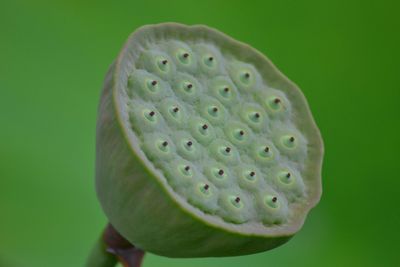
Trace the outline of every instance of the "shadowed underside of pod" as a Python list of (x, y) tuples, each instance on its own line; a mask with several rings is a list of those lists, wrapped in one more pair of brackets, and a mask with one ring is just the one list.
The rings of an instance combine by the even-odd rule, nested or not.
[[(319, 200), (321, 192), (320, 176), (323, 152), (322, 140), (303, 95), (299, 89), (279, 72), (267, 58), (252, 48), (206, 26), (189, 26), (173, 23), (144, 26), (131, 35), (109, 74), (99, 115), (96, 171), (98, 195), (108, 219), (135, 245), (158, 254), (181, 257), (200, 256), (221, 256), (247, 254), (269, 249), (279, 245), (299, 230), (308, 212)], [(181, 252), (175, 251), (181, 245)]]

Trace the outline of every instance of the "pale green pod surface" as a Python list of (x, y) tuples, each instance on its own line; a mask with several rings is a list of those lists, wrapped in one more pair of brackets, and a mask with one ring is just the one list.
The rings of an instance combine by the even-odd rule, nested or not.
[(140, 56), (140, 60), (137, 60), (137, 68), (144, 69), (165, 80), (171, 80), (175, 76), (176, 72), (176, 65), (172, 61), (168, 54), (157, 46), (151, 46), (153, 47), (148, 47), (148, 49), (142, 52)]
[(167, 49), (176, 66), (179, 71), (191, 73), (196, 73), (198, 62), (197, 64), (198, 59), (193, 52), (191, 47), (185, 43), (180, 41), (172, 40), (167, 44)]
[(183, 158), (193, 161), (199, 160), (204, 157), (204, 150), (203, 146), (199, 144), (195, 138), (185, 131), (178, 131), (173, 134), (173, 138), (175, 142), (177, 149), (178, 154)]
[(227, 112), (225, 108), (219, 101), (212, 97), (204, 97), (200, 99), (200, 102), (197, 111), (198, 113), (212, 124), (220, 127), (225, 124), (225, 123), (228, 119), (227, 116)]
[(125, 238), (142, 250), (169, 257), (211, 257), (245, 255), (269, 250), (286, 242), (301, 228), (310, 209), (318, 203), (321, 193), (321, 170), (323, 154), (323, 143), (304, 96), (296, 85), (290, 81), (260, 52), (216, 30), (203, 26), (189, 26), (173, 23), (143, 26), (132, 34), (107, 74), (99, 108), (96, 150), (96, 191), (102, 207), (109, 221)]
[(129, 112), (132, 128), (136, 131), (141, 134), (145, 134), (146, 132), (150, 133), (166, 127), (166, 125), (162, 116), (154, 105), (145, 102), (140, 100), (133, 100), (130, 103), (130, 108)]
[(199, 42), (193, 45), (196, 53), (198, 60), (198, 66), (200, 73), (210, 78), (219, 75), (225, 74), (226, 72), (224, 59), (219, 50), (214, 45), (203, 42)]
[(193, 103), (199, 101), (200, 97), (204, 94), (202, 86), (196, 78), (191, 75), (184, 73), (180, 72), (175, 74), (175, 76), (172, 83), (172, 87), (177, 97), (181, 99), (186, 102)]
[(284, 92), (270, 88), (269, 89), (261, 87), (256, 96), (256, 99), (259, 104), (264, 107), (266, 111), (271, 118), (275, 118), (283, 120), (290, 120), (291, 110), (291, 105)]
[(171, 127), (178, 129), (185, 128), (185, 125), (188, 123), (187, 118), (188, 118), (187, 114), (187, 110), (186, 110), (184, 105), (179, 100), (174, 97), (169, 97), (171, 98), (166, 98), (159, 103), (158, 107), (162, 115)]
[(165, 170), (165, 176), (169, 184), (177, 191), (184, 194), (186, 193), (188, 188), (199, 182), (200, 174), (196, 167), (189, 161), (179, 157), (171, 162), (167, 162), (162, 166)]

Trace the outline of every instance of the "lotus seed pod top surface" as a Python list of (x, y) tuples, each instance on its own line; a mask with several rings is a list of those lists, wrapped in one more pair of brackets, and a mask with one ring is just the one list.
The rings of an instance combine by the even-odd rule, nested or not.
[(204, 223), (235, 232), (251, 235), (267, 236), (292, 235), (300, 228), (309, 210), (318, 202), (321, 192), (320, 172), (323, 152), (322, 140), (303, 95), (297, 87), (280, 73), (267, 58), (254, 49), (210, 28), (203, 26), (187, 26), (171, 23), (143, 27), (135, 32), (129, 39), (118, 59), (114, 73), (115, 85), (113, 93), (118, 118), (132, 150), (140, 159), (145, 168), (152, 174), (148, 179), (154, 179), (182, 209)]

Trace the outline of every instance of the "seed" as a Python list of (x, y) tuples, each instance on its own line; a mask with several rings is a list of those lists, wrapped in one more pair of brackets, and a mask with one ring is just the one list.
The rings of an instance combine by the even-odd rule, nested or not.
[(187, 86), (188, 89), (191, 89), (193, 86), (190, 82)]
[(286, 175), (287, 178), (290, 178), (291, 176), (292, 175), (288, 172)]
[(202, 127), (202, 129), (206, 130), (208, 127), (207, 123), (206, 125), (205, 123)]
[(235, 200), (236, 203), (239, 203), (240, 201), (240, 197), (236, 197)]
[(224, 92), (228, 92), (229, 90), (228, 86), (227, 88), (226, 86), (224, 89)]
[(250, 74), (249, 73), (245, 73), (245, 77), (248, 78), (250, 77)]
[(187, 144), (187, 146), (190, 146), (188, 147), (192, 146), (192, 141), (188, 141)]
[(215, 106), (213, 109), (213, 112), (217, 112), (218, 110), (217, 106), (216, 108)]
[(209, 189), (209, 185), (207, 184), (205, 184), (204, 187), (205, 190), (208, 190)]
[(155, 81), (154, 79), (151, 83), (152, 86), (155, 86), (157, 83), (156, 79)]
[(275, 98), (274, 101), (275, 104), (277, 104), (281, 102), (282, 101), (278, 98)]
[(185, 171), (189, 171), (190, 169), (190, 167), (189, 166), (185, 166)]
[(213, 61), (213, 57), (209, 57), (208, 59), (209, 61)]
[(255, 172), (253, 171), (249, 173), (251, 174), (250, 175), (251, 177), (255, 176)]
[(149, 115), (152, 117), (156, 114), (154, 113), (156, 112), (152, 111), (148, 113), (150, 114)]
[(221, 168), (218, 173), (221, 177), (224, 173), (224, 172)]
[(267, 145), (264, 150), (267, 154), (269, 151), (269, 147)]
[(293, 136), (289, 138), (289, 140), (290, 142), (294, 142), (295, 140), (295, 138)]
[(165, 65), (169, 62), (167, 60), (163, 60), (162, 63), (164, 65)]
[(165, 147), (169, 144), (167, 143), (169, 142), (165, 141), (161, 144)]
[(260, 116), (260, 114), (256, 112), (255, 115), (254, 113), (255, 118), (259, 118)]
[(227, 152), (225, 153), (229, 153), (231, 150), (231, 148), (230, 147), (226, 147), (225, 151)]
[(175, 113), (179, 111), (179, 109), (180, 108), (176, 107), (173, 109), (173, 113), (174, 111)]
[(244, 131), (242, 130), (240, 130), (239, 133), (242, 137), (244, 135)]
[(188, 53), (184, 53), (183, 56), (185, 58), (189, 57), (189, 54)]
[(276, 203), (277, 201), (277, 197), (273, 197), (272, 200), (273, 203)]

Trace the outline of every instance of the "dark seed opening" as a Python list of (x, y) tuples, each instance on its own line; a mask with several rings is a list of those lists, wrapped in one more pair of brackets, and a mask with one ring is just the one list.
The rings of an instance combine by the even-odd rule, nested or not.
[(213, 57), (209, 57), (208, 59), (209, 61), (213, 61)]
[(250, 74), (249, 73), (245, 73), (245, 77), (248, 78), (250, 77)]
[(230, 147), (226, 147), (225, 151), (227, 152), (225, 153), (229, 153), (231, 150), (231, 148)]
[(275, 104), (277, 104), (281, 102), (282, 101), (278, 98), (275, 98), (274, 101)]
[(255, 115), (254, 113), (255, 118), (259, 118), (260, 116), (260, 114), (256, 112)]
[(229, 90), (228, 86), (227, 88), (226, 86), (224, 89), (224, 92), (228, 92)]
[(179, 111), (179, 109), (180, 108), (176, 107), (173, 109), (173, 113), (174, 111), (175, 113)]
[(236, 197), (235, 200), (236, 203), (239, 203), (240, 201), (240, 197)]
[(202, 127), (202, 129), (206, 130), (208, 127), (207, 123), (206, 125), (205, 123)]
[(224, 172), (221, 168), (218, 173), (221, 177), (224, 173)]
[(286, 176), (288, 178), (292, 177), (290, 176), (292, 175), (288, 172)]
[(217, 112), (218, 110), (217, 106), (216, 108), (215, 106), (213, 109), (213, 112)]
[(240, 130), (239, 133), (242, 137), (244, 135), (244, 131), (242, 130)]
[(255, 172), (253, 171), (249, 173), (251, 174), (250, 175), (251, 177), (255, 176)]
[(162, 63), (164, 65), (165, 65), (169, 62), (167, 60), (163, 60)]
[(187, 146), (190, 146), (188, 147), (192, 146), (193, 142), (192, 144), (192, 141), (188, 141), (187, 144)]
[(188, 53), (184, 53), (183, 56), (185, 58), (189, 57), (189, 54)]
[(156, 112), (152, 111), (148, 113), (150, 114), (149, 115), (152, 117), (156, 114), (154, 113)]
[(157, 83), (156, 79), (155, 81), (154, 79), (151, 83), (152, 86), (155, 86)]
[(190, 89), (194, 86), (192, 84), (188, 84), (187, 87), (189, 89)]
[(189, 171), (190, 170), (190, 166), (185, 166), (185, 171)]
[(208, 190), (209, 189), (209, 185), (207, 184), (205, 184), (204, 187), (205, 190)]
[(289, 141), (292, 142), (296, 141), (294, 140), (296, 139), (292, 136), (293, 137), (290, 137)]
[(268, 146), (266, 146), (264, 150), (267, 154), (269, 151), (270, 150)]
[(272, 200), (272, 202), (275, 202), (273, 203), (277, 202), (277, 197), (273, 197)]
[(166, 141), (165, 141), (161, 144), (165, 147), (168, 146), (168, 142)]

